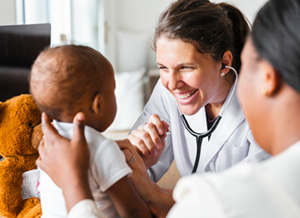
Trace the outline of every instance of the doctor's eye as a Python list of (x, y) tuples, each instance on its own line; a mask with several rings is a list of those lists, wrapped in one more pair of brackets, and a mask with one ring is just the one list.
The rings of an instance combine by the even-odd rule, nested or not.
[(168, 68), (161, 66), (158, 68), (161, 70), (166, 70)]
[(181, 69), (193, 69), (193, 67), (187, 66), (182, 66)]

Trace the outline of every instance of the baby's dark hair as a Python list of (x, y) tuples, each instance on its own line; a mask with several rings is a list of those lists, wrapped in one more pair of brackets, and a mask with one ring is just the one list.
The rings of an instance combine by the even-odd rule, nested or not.
[(58, 46), (60, 47), (48, 48), (42, 52), (35, 61), (32, 67), (30, 77), (30, 91), (37, 105), (41, 111), (46, 113), (54, 119), (61, 121), (62, 115), (75, 116), (76, 110), (84, 101), (88, 100), (92, 101), (96, 94), (102, 92), (106, 84), (100, 80), (105, 80), (105, 73), (112, 70), (112, 67), (108, 60), (99, 52), (87, 46), (73, 45)]
[(157, 25), (153, 43), (154, 50), (156, 50), (156, 41), (162, 35), (170, 39), (178, 39), (193, 44), (198, 51), (202, 53), (208, 53), (213, 57), (215, 61), (221, 61), (225, 52), (227, 51), (231, 51), (233, 56), (233, 63), (232, 65), (238, 72), (241, 66), (240, 55), (243, 47), (249, 30), (248, 22), (240, 10), (230, 4), (222, 3), (216, 4), (206, 0), (178, 0), (170, 5), (162, 14), (160, 17)]

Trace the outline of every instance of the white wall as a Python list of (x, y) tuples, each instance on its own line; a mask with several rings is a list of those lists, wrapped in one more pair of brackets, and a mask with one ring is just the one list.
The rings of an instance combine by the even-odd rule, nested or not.
[(12, 25), (16, 24), (15, 7), (15, 1), (13, 0), (0, 0), (0, 25)]
[[(158, 18), (162, 11), (166, 9), (171, 2), (176, 0), (118, 0), (118, 28), (125, 30), (140, 32), (148, 32), (151, 37), (152, 37)], [(258, 10), (268, 0), (222, 0), (211, 0), (211, 2), (227, 2), (232, 4), (238, 7), (245, 15), (251, 23), (252, 23)], [(149, 44), (149, 55), (148, 66), (152, 67), (156, 66), (156, 60), (155, 54), (151, 49)]]
[(267, 1), (268, 0), (223, 0), (225, 1), (219, 0), (211, 0), (211, 2), (217, 2), (215, 3), (222, 2), (227, 2), (236, 6), (240, 9), (251, 23), (253, 23), (255, 17), (257, 12)]
[(156, 67), (156, 57), (154, 52), (150, 47), (153, 36), (154, 30), (159, 16), (162, 12), (169, 4), (176, 0), (118, 0), (117, 19), (118, 17), (117, 23), (118, 29), (129, 31), (140, 32), (144, 32), (148, 33), (149, 37), (148, 54), (148, 67)]
[[(169, 4), (176, 0), (118, 0), (119, 13), (118, 17), (119, 21), (119, 27), (125, 29), (136, 31), (151, 31), (155, 26), (157, 20), (161, 12), (167, 8)], [(227, 2), (236, 6), (244, 13), (251, 23), (253, 21), (257, 12), (259, 8), (267, 2), (267, 0), (222, 0), (211, 0), (211, 2)]]
[[(117, 29), (140, 32), (148, 32), (150, 39), (152, 39), (157, 20), (162, 11), (166, 9), (171, 2), (176, 0), (103, 0), (105, 3), (105, 10), (101, 12), (107, 15), (104, 16), (108, 19), (111, 28), (108, 34), (108, 39), (113, 39)], [(224, 0), (227, 2), (232, 3), (242, 10), (251, 23), (253, 21), (258, 9), (268, 0)], [(15, 0), (0, 0), (0, 25), (12, 25), (16, 24), (15, 7)], [(115, 41), (112, 41), (106, 49), (106, 52), (114, 64), (115, 60)], [(151, 50), (150, 45), (151, 40), (149, 39), (148, 66), (152, 67), (156, 66), (155, 53)], [(210, 0), (213, 2), (221, 2), (221, 0)]]
[(152, 32), (155, 26), (159, 16), (164, 9), (174, 0), (119, 0), (119, 7), (120, 10), (119, 15), (119, 28), (136, 31), (148, 31)]

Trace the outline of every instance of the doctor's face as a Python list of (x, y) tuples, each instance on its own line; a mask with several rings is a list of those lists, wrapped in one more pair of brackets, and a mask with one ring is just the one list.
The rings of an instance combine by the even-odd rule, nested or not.
[(220, 70), (221, 64), (216, 62), (209, 54), (203, 54), (197, 51), (195, 47), (191, 44), (178, 39), (169, 39), (161, 35), (156, 42), (157, 64), (160, 69), (160, 76), (162, 83), (176, 99), (182, 112), (187, 115), (192, 115), (199, 111), (199, 109), (209, 103), (216, 103), (223, 102), (223, 100), (220, 96), (220, 90), (221, 83)]

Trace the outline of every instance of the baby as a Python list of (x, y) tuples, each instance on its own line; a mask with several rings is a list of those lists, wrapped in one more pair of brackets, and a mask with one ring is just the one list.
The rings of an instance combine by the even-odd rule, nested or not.
[[(66, 45), (47, 49), (41, 53), (33, 64), (30, 77), (30, 89), (33, 97), (40, 110), (44, 112), (54, 119), (53, 124), (61, 135), (70, 139), (73, 137), (73, 127), (72, 121), (75, 114), (80, 111), (85, 114), (86, 120), (85, 136), (90, 150), (90, 168), (88, 174), (89, 184), (98, 207), (102, 211), (109, 217), (151, 217), (149, 209), (139, 196), (127, 176), (132, 172), (126, 161), (122, 152), (114, 141), (107, 139), (100, 133), (106, 130), (111, 124), (115, 117), (117, 108), (115, 94), (114, 95), (115, 85), (113, 68), (107, 59), (101, 54), (92, 48), (84, 46)], [(67, 211), (62, 191), (55, 184), (47, 174), (41, 170), (40, 184), (39, 189), (41, 197), (41, 203), (44, 218), (67, 217)]]

